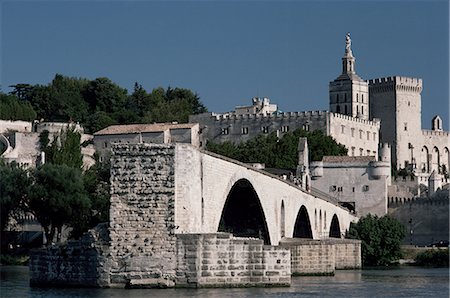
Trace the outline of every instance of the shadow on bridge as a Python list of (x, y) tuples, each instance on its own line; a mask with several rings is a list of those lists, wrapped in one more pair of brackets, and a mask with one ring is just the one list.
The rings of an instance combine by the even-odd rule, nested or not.
[(226, 200), (224, 208), (221, 217), (218, 230), (220, 232), (228, 232), (238, 237), (251, 237), (263, 239), (265, 244), (270, 244), (269, 232), (263, 210), (259, 198), (250, 182), (244, 178), (236, 182), (232, 188)]

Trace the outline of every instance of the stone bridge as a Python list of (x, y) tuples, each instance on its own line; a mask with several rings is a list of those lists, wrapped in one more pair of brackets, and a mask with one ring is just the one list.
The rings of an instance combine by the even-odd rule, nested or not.
[[(358, 220), (355, 216), (336, 204), (314, 196), (291, 183), (245, 164), (208, 152), (200, 150), (188, 144), (165, 145), (161, 144), (138, 144), (136, 148), (130, 150), (128, 145), (118, 145), (113, 148), (113, 157), (112, 164), (113, 182), (111, 213), (111, 226), (114, 227), (114, 221), (122, 222), (124, 216), (121, 195), (126, 193), (119, 189), (114, 189), (114, 179), (133, 185), (134, 189), (127, 189), (127, 197), (149, 196), (148, 189), (161, 189), (162, 185), (156, 185), (157, 181), (154, 177), (161, 175), (168, 181), (173, 191), (174, 217), (174, 230), (175, 234), (229, 232), (236, 236), (262, 238), (266, 244), (277, 245), (283, 237), (322, 239), (333, 237), (340, 238), (349, 227), (350, 223)], [(153, 173), (146, 172), (146, 163), (156, 163), (158, 167), (152, 167)], [(164, 189), (162, 195), (168, 195), (172, 190)], [(150, 195), (160, 196), (153, 190)], [(128, 183), (128, 179), (135, 180), (135, 183)], [(139, 152), (139, 155), (133, 156), (133, 152)]]
[(211, 153), (205, 152), (186, 144), (143, 144), (117, 144), (112, 147), (111, 170), (111, 190), (110, 221), (89, 231), (79, 240), (73, 240), (58, 246), (32, 252), (30, 258), (30, 284), (41, 286), (164, 287), (289, 286), (291, 281), (291, 273), (312, 274), (333, 274), (335, 269), (360, 268), (360, 243), (344, 239), (339, 239), (356, 217), (337, 205), (304, 192), (295, 185), (241, 163)]

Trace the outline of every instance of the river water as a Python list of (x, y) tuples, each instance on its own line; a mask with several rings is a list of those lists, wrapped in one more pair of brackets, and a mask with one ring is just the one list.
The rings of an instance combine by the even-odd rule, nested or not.
[(402, 266), (394, 269), (372, 270), (350, 270), (336, 271), (335, 276), (323, 277), (293, 277), (291, 288), (249, 288), (215, 289), (135, 289), (131, 290), (119, 289), (89, 289), (71, 288), (67, 289), (55, 288), (30, 288), (28, 283), (29, 279), (28, 267), (16, 266), (0, 266), (1, 278), (0, 297), (7, 297), (111, 297), (124, 297), (128, 298), (137, 297), (236, 297), (434, 297), (449, 297), (449, 268), (423, 268), (407, 266)]

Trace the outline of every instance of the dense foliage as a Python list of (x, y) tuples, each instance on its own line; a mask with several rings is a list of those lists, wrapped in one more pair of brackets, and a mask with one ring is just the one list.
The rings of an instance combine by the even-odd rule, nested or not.
[(28, 193), (27, 188), (31, 183), (31, 181), (26, 171), (19, 167), (15, 162), (7, 164), (0, 160), (0, 211), (1, 231), (4, 230), (8, 222), (9, 216), (15, 217), (19, 215), (20, 211), (25, 205)]
[(59, 135), (55, 135), (51, 143), (50, 143), (48, 131), (44, 131), (39, 135), (40, 143), (40, 150), (45, 152), (45, 158), (47, 163), (62, 165), (66, 165), (70, 167), (81, 169), (83, 164), (82, 153), (81, 155), (80, 144), (81, 135), (76, 131), (74, 126), (71, 126), (66, 129), (61, 131)]
[(46, 163), (34, 170), (28, 170), (18, 167), (15, 163), (9, 164), (1, 163), (0, 168), (0, 195), (2, 227), (3, 231), (9, 218), (25, 212), (30, 212), (34, 214), (44, 229), (48, 243), (59, 240), (63, 226), (72, 227), (72, 237), (79, 237), (83, 232), (101, 222), (107, 221), (109, 213), (109, 165), (98, 162), (86, 172), (82, 173), (82, 160), (80, 140), (80, 135), (73, 126), (57, 134), (50, 141), (48, 131), (43, 131), (40, 135), (40, 149), (46, 153)]
[(58, 242), (64, 224), (70, 227), (77, 227), (80, 223), (84, 223), (89, 219), (91, 203), (84, 188), (83, 179), (80, 169), (73, 168), (66, 165), (46, 164), (35, 170), (33, 174), (34, 182), (30, 187), (28, 203), (28, 206), (41, 224), (45, 232), (48, 241), (51, 242), (56, 233), (57, 239)]
[[(0, 109), (0, 119), (31, 120), (38, 118), (47, 121), (70, 121), (79, 122), (89, 134), (113, 124), (168, 122), (174, 121), (187, 122), (189, 115), (208, 111), (201, 102), (198, 95), (187, 89), (169, 87), (165, 89), (159, 86), (149, 93), (137, 82), (132, 93), (128, 94), (127, 90), (117, 85), (107, 78), (98, 78), (94, 80), (68, 77), (57, 74), (49, 85), (30, 85), (22, 84), (16, 85), (10, 95), (1, 94)], [(3, 105), (8, 108), (3, 109)]]
[(421, 266), (440, 267), (449, 267), (449, 249), (447, 248), (445, 249), (438, 249), (428, 250), (420, 253), (415, 257), (415, 261), (417, 265)]
[(14, 95), (10, 95), (6, 94), (0, 92), (0, 119), (7, 120), (19, 120), (30, 121), (35, 120), (37, 115), (33, 108), (29, 102), (20, 101), (18, 97)]
[(400, 245), (405, 235), (405, 229), (403, 225), (396, 220), (386, 215), (380, 218), (370, 214), (359, 219), (358, 223), (351, 223), (348, 234), (348, 238), (361, 240), (362, 252), (362, 260), (363, 266), (386, 266), (401, 258), (402, 254), (401, 253)]
[(298, 143), (300, 137), (307, 137), (310, 155), (310, 159), (314, 161), (321, 160), (324, 155), (347, 155), (347, 150), (343, 145), (339, 144), (330, 136), (326, 136), (323, 132), (318, 130), (310, 132), (299, 129), (287, 133), (280, 139), (278, 139), (275, 132), (268, 135), (260, 135), (243, 143), (237, 144), (227, 141), (223, 143), (219, 143), (207, 142), (207, 150), (244, 162), (253, 163), (265, 163), (266, 167), (281, 168), (296, 168), (298, 161)]

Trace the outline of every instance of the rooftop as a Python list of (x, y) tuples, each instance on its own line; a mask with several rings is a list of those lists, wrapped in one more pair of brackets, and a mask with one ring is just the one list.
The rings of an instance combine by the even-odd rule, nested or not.
[(118, 125), (112, 125), (108, 127), (94, 133), (94, 135), (99, 135), (122, 134), (127, 134), (147, 132), (161, 132), (172, 129), (189, 129), (199, 124), (196, 123), (185, 123), (181, 124), (175, 123), (155, 123), (153, 124), (140, 124)]

